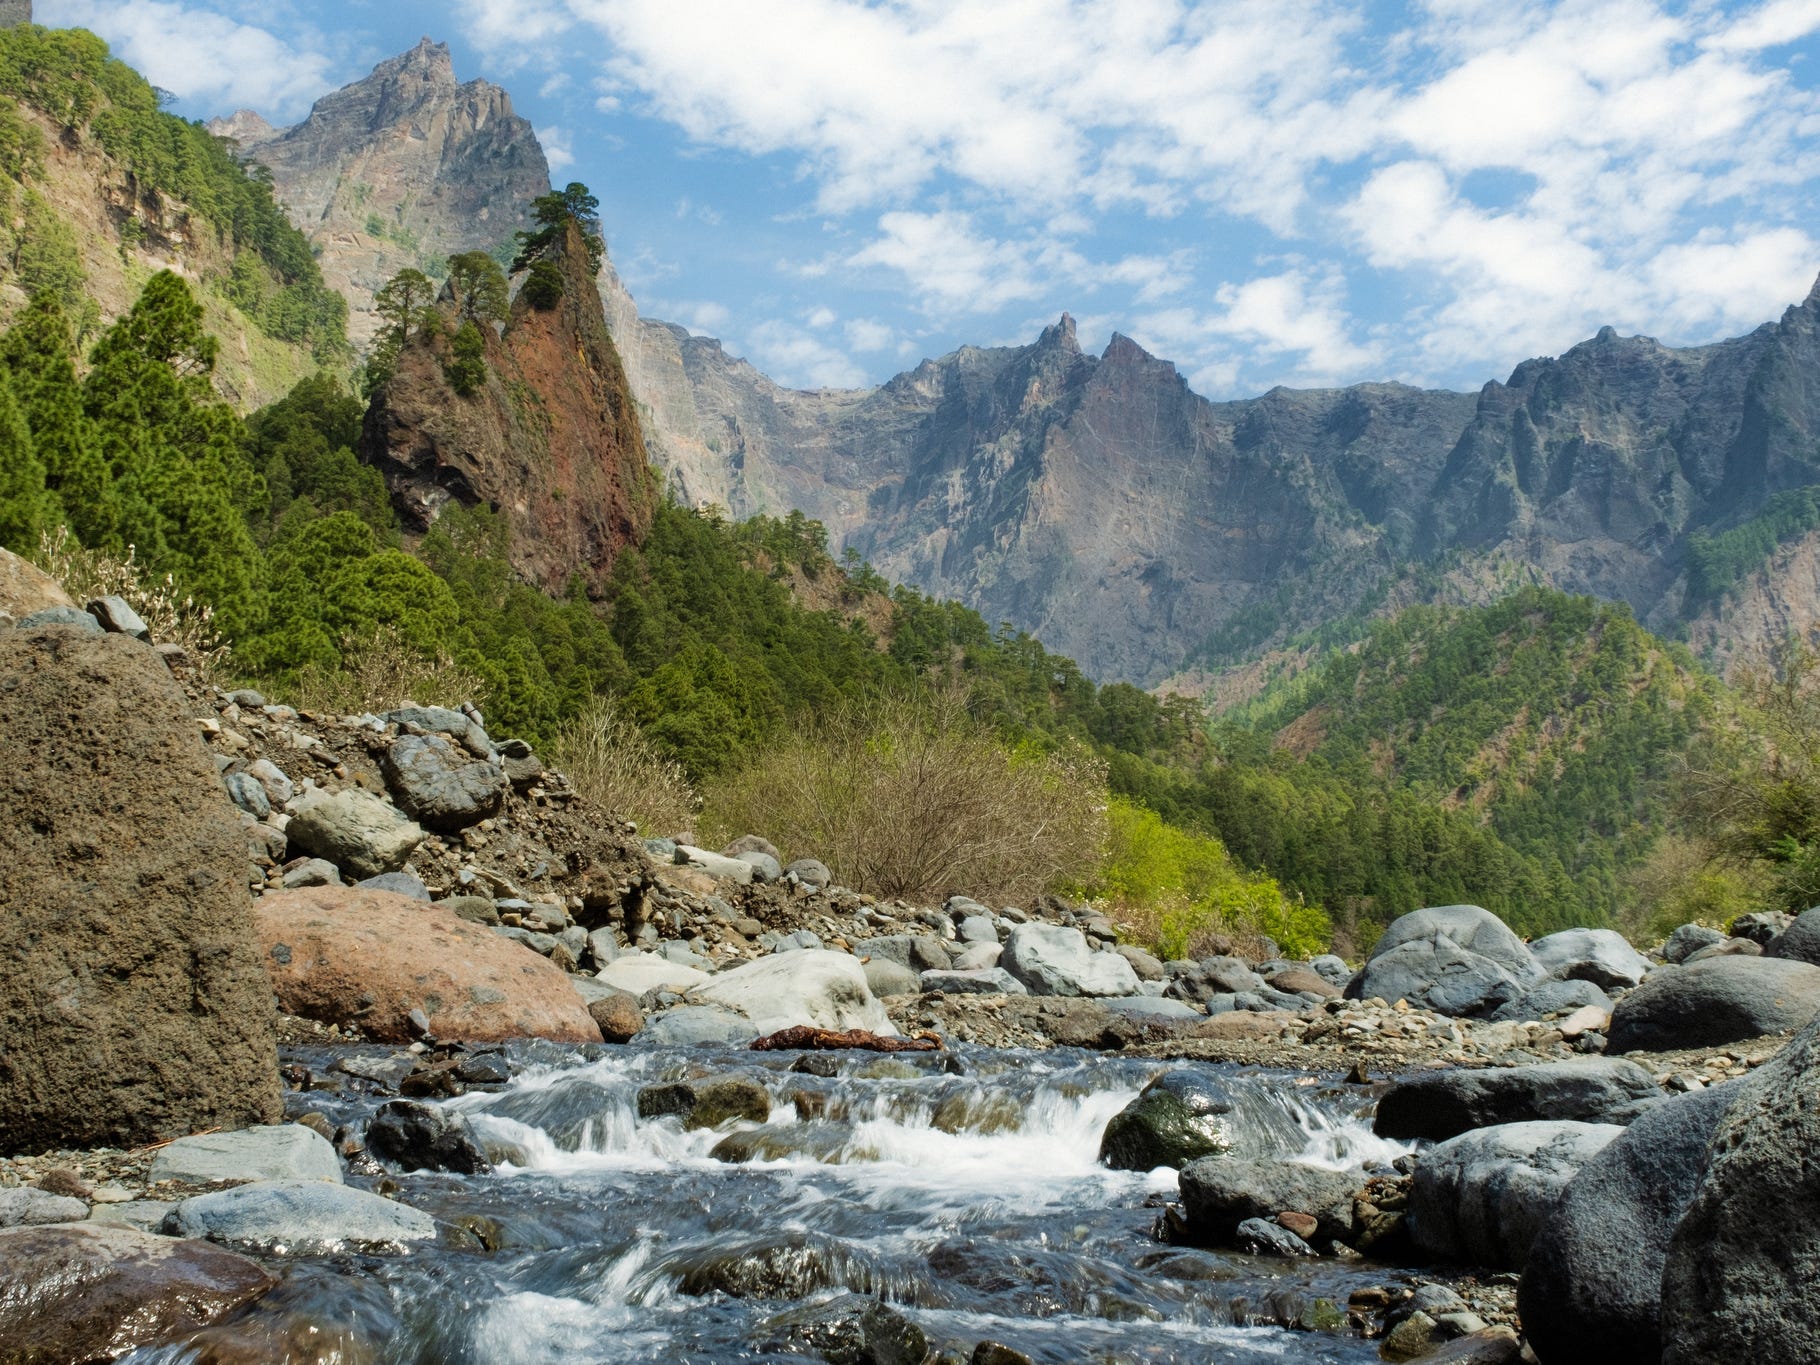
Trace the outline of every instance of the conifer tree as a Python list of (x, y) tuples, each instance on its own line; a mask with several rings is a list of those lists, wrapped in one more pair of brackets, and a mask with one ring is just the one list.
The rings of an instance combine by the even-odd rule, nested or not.
[(40, 534), (56, 523), (55, 502), (46, 491), (44, 466), (34, 452), (28, 427), (15, 399), (11, 382), (0, 372), (0, 545), (22, 555), (35, 550)]
[(109, 472), (94, 444), (75, 371), (68, 319), (56, 294), (44, 292), (34, 296), (0, 340), (0, 362), (11, 379), (14, 393), (31, 435), (35, 453), (43, 465), (47, 489), (57, 503), (60, 516), (84, 546), (114, 548), (120, 546), (117, 504)]

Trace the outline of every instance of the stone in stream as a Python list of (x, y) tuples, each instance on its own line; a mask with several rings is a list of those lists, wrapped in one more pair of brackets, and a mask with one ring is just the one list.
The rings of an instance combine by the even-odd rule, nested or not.
[(1406, 1000), (1413, 1006), (1452, 1016), (1486, 1014), (1517, 998), (1547, 975), (1525, 945), (1499, 918), (1479, 906), (1460, 905), (1420, 909), (1400, 917), (1386, 929), (1367, 961), (1346, 987), (1347, 999)]
[(1000, 965), (1035, 995), (1097, 997), (1139, 995), (1139, 981), (1130, 964), (1116, 953), (1091, 950), (1084, 935), (1077, 929), (1047, 924), (1032, 923), (1017, 926), (1004, 943)]
[(330, 862), (357, 879), (400, 870), (428, 833), (422, 827), (380, 796), (355, 787), (334, 793), (312, 790), (299, 797), (285, 832), (292, 849)]
[(1182, 1167), (1199, 1158), (1230, 1153), (1234, 1145), (1232, 1122), (1236, 1106), (1233, 1094), (1219, 1082), (1188, 1070), (1173, 1070), (1154, 1078), (1139, 1095), (1109, 1121), (1102, 1135), (1098, 1160), (1114, 1169), (1147, 1171), (1160, 1167)]
[(1316, 1219), (1320, 1239), (1346, 1239), (1353, 1231), (1353, 1202), (1364, 1177), (1302, 1163), (1272, 1160), (1244, 1160), (1212, 1155), (1183, 1166), (1179, 1179), (1188, 1235), (1201, 1244), (1230, 1244), (1239, 1225), (1249, 1218), (1273, 1218), (1281, 1212), (1304, 1213)]
[(309, 1127), (292, 1123), (230, 1132), (197, 1135), (181, 1138), (161, 1148), (151, 1164), (150, 1179), (154, 1182), (173, 1179), (195, 1184), (229, 1181), (279, 1180), (312, 1180), (342, 1183), (342, 1166), (331, 1143)]
[(668, 1272), (676, 1277), (678, 1292), (694, 1297), (721, 1294), (737, 1299), (800, 1300), (864, 1277), (874, 1267), (840, 1238), (794, 1229), (786, 1233), (713, 1244), (667, 1262)]
[(366, 1145), (376, 1156), (403, 1171), (430, 1170), (482, 1175), (492, 1169), (466, 1117), (455, 1111), (410, 1100), (397, 1100), (381, 1105), (369, 1122), (365, 1137)]
[(1686, 1365), (1714, 1361), (1746, 1361), (1753, 1365), (1791, 1365), (1812, 1361), (1820, 1333), (1820, 1106), (1820, 1021), (1814, 1022), (1739, 1085), (1739, 1093), (1716, 1125), (1710, 1144), (1711, 1158), (1686, 1212), (1672, 1234), (1662, 1281), (1663, 1365)]
[(420, 1210), (350, 1187), (317, 1182), (279, 1181), (251, 1183), (181, 1201), (167, 1216), (162, 1229), (169, 1236), (202, 1237), (263, 1252), (282, 1254), (334, 1253), (347, 1249), (370, 1253), (403, 1251), (408, 1243), (434, 1238), (435, 1222)]
[(763, 1124), (770, 1116), (770, 1095), (764, 1086), (747, 1077), (727, 1076), (700, 1082), (672, 1082), (643, 1086), (636, 1095), (636, 1111), (640, 1119), (654, 1119), (672, 1116), (680, 1117), (684, 1129), (713, 1128), (730, 1120), (741, 1119)]
[(1444, 1141), (1469, 1130), (1503, 1124), (1553, 1119), (1624, 1125), (1664, 1097), (1651, 1074), (1635, 1063), (1615, 1058), (1597, 1057), (1517, 1067), (1420, 1073), (1394, 1082), (1379, 1099), (1373, 1129), (1379, 1136), (1395, 1139)]
[(499, 813), (509, 787), (504, 773), (496, 764), (469, 756), (438, 735), (403, 735), (387, 749), (383, 765), (388, 785), (405, 812), (427, 828), (452, 834)]
[(631, 1041), (646, 1025), (638, 998), (625, 991), (607, 987), (607, 993), (592, 999), (588, 1005), (589, 1013), (601, 1031), (603, 1041), (613, 1044), (621, 1044)]
[(1711, 1047), (1801, 1028), (1820, 1011), (1820, 966), (1774, 958), (1734, 956), (1719, 956), (1657, 973), (1615, 1004), (1609, 1035), (1609, 1049), (1613, 1054), (1637, 1050), (1663, 1051)]
[(265, 1269), (249, 1258), (206, 1242), (176, 1240), (128, 1228), (85, 1224), (0, 1230), (0, 1359), (19, 1362), (108, 1361), (141, 1348), (155, 1347), (193, 1331), (267, 1292), (276, 1281)]
[(783, 1350), (816, 1357), (833, 1365), (922, 1365), (929, 1353), (928, 1342), (922, 1331), (896, 1310), (868, 1295), (848, 1293), (822, 1303), (796, 1308), (767, 1320), (759, 1330), (757, 1338), (761, 1351)]
[(1318, 1254), (1310, 1245), (1295, 1233), (1275, 1222), (1254, 1217), (1240, 1223), (1234, 1234), (1234, 1243), (1239, 1250), (1249, 1253), (1291, 1258), (1298, 1257), (1313, 1257)]
[(1705, 1174), (1711, 1137), (1739, 1090), (1739, 1083), (1730, 1083), (1668, 1099), (1643, 1115), (1580, 1169), (1539, 1231), (1524, 1269), (1518, 1304), (1531, 1344), (1545, 1365), (1660, 1365), (1663, 1353), (1660, 1325), (1663, 1275), (1671, 1236)]
[(1535, 940), (1528, 945), (1531, 954), (1554, 980), (1585, 980), (1603, 988), (1626, 988), (1639, 985), (1651, 970), (1651, 963), (1614, 929), (1575, 928), (1557, 932)]
[(840, 1031), (855, 1029), (894, 1037), (897, 1030), (868, 987), (862, 965), (851, 955), (837, 951), (809, 949), (766, 957), (719, 973), (688, 992), (689, 1003), (719, 1005), (746, 1016), (761, 1035), (800, 1024)]
[(409, 1015), (421, 1010), (436, 1038), (455, 1041), (490, 1042), (536, 1036), (560, 1042), (600, 1042), (600, 1033), (565, 973), (546, 959), (435, 904), (425, 905), (389, 892), (327, 887), (269, 893), (256, 904), (255, 918), (271, 985), (287, 1013), (331, 1023), (356, 1025), (377, 1041), (410, 1043), (420, 1036)]
[(1625, 1130), (1619, 1126), (1561, 1121), (1516, 1123), (1475, 1129), (1433, 1147), (1420, 1156), (1410, 1193), (1408, 1229), (1417, 1249), (1439, 1261), (1501, 1269), (1522, 1269), (1537, 1233), (1575, 1173)]
[(757, 1028), (744, 1016), (718, 1006), (685, 1006), (673, 1008), (652, 1018), (632, 1041), (639, 1048), (720, 1046), (744, 1046), (759, 1037)]
[(134, 1146), (206, 1128), (270, 1122), (281, 1116), (272, 997), (250, 928), (247, 840), (183, 692), (156, 651), (126, 636), (14, 629), (0, 632), (0, 966), (0, 1151), (15, 1156), (54, 1148)]
[(849, 1124), (816, 1120), (767, 1126), (732, 1133), (721, 1139), (708, 1153), (712, 1159), (730, 1164), (745, 1164), (753, 1161), (810, 1160), (826, 1165), (840, 1163), (853, 1139), (853, 1129)]

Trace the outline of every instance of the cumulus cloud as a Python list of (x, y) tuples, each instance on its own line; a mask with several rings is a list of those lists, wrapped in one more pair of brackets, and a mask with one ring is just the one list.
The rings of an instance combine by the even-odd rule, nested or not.
[(571, 133), (563, 127), (554, 125), (537, 130), (537, 137), (543, 148), (552, 176), (567, 169), (575, 163)]
[(199, 5), (170, 0), (39, 0), (34, 9), (35, 20), (48, 26), (85, 26), (109, 42), (115, 54), (138, 69), (151, 82), (183, 99), (227, 111), (249, 107), (280, 121), (301, 116), (314, 99), (335, 85), (333, 61), (325, 52), (309, 45), (311, 34), (288, 33), (283, 36)]
[(851, 389), (865, 386), (868, 381), (867, 371), (840, 348), (792, 323), (774, 320), (758, 324), (745, 335), (748, 358), (773, 378), (791, 387)]

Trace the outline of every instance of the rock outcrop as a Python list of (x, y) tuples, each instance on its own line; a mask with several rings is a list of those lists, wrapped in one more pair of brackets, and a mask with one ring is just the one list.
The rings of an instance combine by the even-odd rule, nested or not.
[(444, 372), (449, 343), (445, 337), (421, 334), (405, 347), (390, 381), (376, 394), (365, 418), (361, 456), (384, 473), (394, 501), (408, 527), (425, 530), (449, 501), (487, 504), (500, 512), (510, 527), (509, 557), (519, 572), (548, 592), (560, 594), (578, 572), (595, 591), (601, 589), (620, 550), (641, 539), (657, 501), (634, 404), (588, 268), (586, 248), (572, 226), (557, 257), (564, 290), (554, 309), (539, 309), (520, 294), (502, 333), (484, 327), (486, 383), (466, 397), (455, 393)]
[(529, 122), (516, 114), (506, 91), (483, 80), (457, 83), (448, 46), (425, 39), (414, 49), (379, 64), (367, 78), (319, 99), (304, 122), (279, 131), (248, 110), (211, 124), (211, 131), (237, 140), (245, 156), (270, 170), (278, 198), (316, 249), (325, 280), (350, 301), (349, 334), (358, 345), (369, 341), (379, 324), (371, 302), (373, 294), (397, 271), (466, 250), (497, 250), (528, 224), (531, 201), (549, 190), (549, 164)]
[(0, 932), (0, 1151), (17, 1152), (86, 1145), (132, 1146), (207, 1128), (270, 1122), (280, 1113), (274, 1016), (254, 937), (245, 839), (182, 693), (154, 649), (126, 636), (54, 628), (0, 630), (0, 732)]

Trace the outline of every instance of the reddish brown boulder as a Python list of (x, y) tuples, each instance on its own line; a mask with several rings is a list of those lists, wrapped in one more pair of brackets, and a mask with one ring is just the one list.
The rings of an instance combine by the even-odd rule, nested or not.
[(408, 1015), (421, 1009), (437, 1038), (466, 1041), (499, 1041), (526, 1036), (573, 1042), (601, 1042), (601, 1033), (565, 974), (539, 954), (436, 905), (427, 905), (396, 893), (340, 887), (316, 887), (265, 895), (257, 905), (257, 923), (267, 971), (284, 1012), (325, 1022), (356, 1025), (377, 1041), (406, 1042), (417, 1036)]
[(34, 565), (8, 550), (0, 547), (0, 624), (9, 624), (44, 609), (56, 606), (73, 607), (77, 605), (56, 580)]

